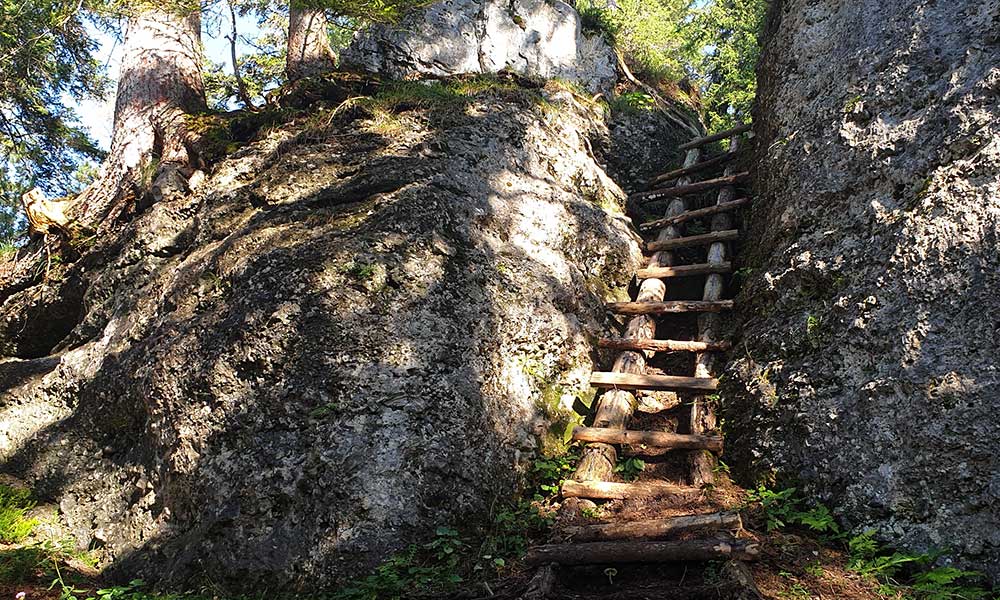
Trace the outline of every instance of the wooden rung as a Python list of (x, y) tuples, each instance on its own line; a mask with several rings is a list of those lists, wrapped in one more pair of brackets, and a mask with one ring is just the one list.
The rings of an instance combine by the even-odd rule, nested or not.
[(696, 139), (679, 146), (680, 150), (688, 150), (710, 143), (721, 140), (750, 131), (753, 128), (750, 122), (716, 134)]
[(663, 542), (644, 541), (638, 542), (601, 542), (558, 544), (539, 546), (530, 549), (525, 559), (525, 563), (531, 566), (549, 564), (574, 565), (636, 563), (655, 563), (679, 561), (706, 561), (723, 559), (754, 560), (759, 554), (759, 549), (756, 543), (742, 541), (700, 540), (684, 540)]
[(650, 279), (678, 277), (731, 272), (732, 268), (732, 262), (722, 262), (717, 264), (703, 263), (677, 266), (648, 268), (639, 270), (636, 275), (638, 279)]
[(712, 392), (718, 389), (718, 380), (710, 377), (691, 377), (664, 375), (641, 375), (628, 373), (608, 372), (592, 372), (590, 383), (593, 387), (629, 390), (673, 391), (682, 392)]
[(666, 197), (674, 197), (686, 195), (727, 186), (734, 185), (748, 178), (750, 172), (743, 172), (736, 174), (707, 180), (680, 186), (660, 188), (644, 192), (635, 193), (630, 196), (631, 199), (640, 199), (647, 200)]
[(717, 242), (722, 242), (736, 240), (739, 236), (739, 229), (717, 231), (698, 235), (648, 242), (646, 245), (647, 252), (651, 253), (663, 250), (668, 250), (677, 248), (711, 244)]
[(625, 430), (609, 428), (587, 427), (578, 426), (573, 429), (573, 439), (579, 441), (623, 445), (648, 446), (667, 449), (685, 449), (696, 450), (703, 449), (718, 453), (722, 452), (724, 439), (720, 436), (700, 435), (689, 435), (666, 432)]
[(696, 352), (727, 351), (731, 349), (731, 343), (727, 341), (715, 342), (707, 342), (676, 340), (665, 340), (618, 338), (603, 338), (598, 340), (598, 347), (622, 350), (645, 350), (657, 352), (672, 352), (681, 351)]
[(704, 493), (699, 487), (681, 486), (660, 481), (649, 482), (621, 483), (597, 481), (589, 481), (579, 482), (571, 480), (565, 480), (561, 488), (561, 494), (564, 498), (575, 497), (610, 500), (617, 499), (648, 498), (672, 498), (687, 502), (701, 500)]
[(633, 315), (696, 312), (719, 312), (733, 308), (733, 300), (723, 300), (719, 301), (675, 301), (653, 302), (629, 302), (607, 303), (607, 309), (615, 313)]
[(738, 530), (742, 528), (741, 516), (735, 512), (717, 512), (708, 514), (688, 515), (668, 518), (589, 525), (563, 528), (560, 533), (568, 540), (575, 542), (592, 542), (628, 539), (635, 540), (649, 540), (664, 539), (677, 534), (693, 531), (720, 530)]
[(690, 166), (677, 169), (661, 174), (652, 180), (649, 187), (652, 187), (665, 182), (675, 179), (721, 166), (740, 154), (737, 152), (727, 152), (718, 156), (702, 161)]
[(750, 202), (748, 197), (739, 199), (685, 212), (678, 215), (647, 222), (640, 225), (640, 229), (644, 231), (648, 231), (661, 228), (670, 225), (674, 225), (691, 220), (734, 210)]

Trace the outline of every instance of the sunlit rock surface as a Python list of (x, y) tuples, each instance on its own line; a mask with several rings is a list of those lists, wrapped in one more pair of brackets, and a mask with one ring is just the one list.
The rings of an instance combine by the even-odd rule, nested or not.
[(582, 34), (579, 14), (568, 4), (559, 0), (444, 0), (407, 16), (400, 24), (379, 26), (362, 34), (341, 56), (342, 63), (347, 66), (396, 77), (435, 76), (476, 73), (491, 73), (508, 70), (524, 75), (545, 78), (562, 78), (579, 84), (593, 92), (610, 90), (617, 79), (616, 62), (612, 50), (600, 36)]

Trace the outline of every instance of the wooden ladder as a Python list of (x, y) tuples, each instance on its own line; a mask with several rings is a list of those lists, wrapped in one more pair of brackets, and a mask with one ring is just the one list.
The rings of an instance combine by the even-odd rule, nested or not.
[[(720, 338), (720, 313), (733, 307), (732, 300), (723, 299), (725, 277), (732, 269), (729, 244), (739, 238), (732, 213), (751, 202), (748, 197), (737, 197), (737, 186), (750, 176), (734, 168), (743, 134), (751, 129), (748, 124), (724, 132), (695, 140), (679, 147), (687, 151), (683, 167), (653, 178), (650, 190), (630, 195), (630, 200), (670, 199), (664, 217), (642, 224), (639, 229), (654, 235), (645, 245), (648, 256), (647, 266), (637, 272), (638, 290), (632, 302), (609, 303), (608, 311), (632, 316), (622, 337), (601, 339), (598, 346), (621, 350), (610, 372), (593, 372), (590, 384), (606, 391), (597, 400), (592, 426), (574, 428), (573, 439), (587, 444), (573, 478), (564, 482), (561, 491), (565, 504), (570, 498), (641, 503), (646, 507), (662, 505), (671, 516), (570, 526), (556, 532), (562, 541), (531, 548), (525, 562), (540, 567), (525, 598), (544, 599), (555, 580), (554, 570), (556, 566), (717, 560), (722, 559), (753, 560), (758, 554), (757, 544), (743, 536), (739, 514), (716, 508), (708, 501), (723, 445), (712, 400), (705, 397), (719, 388), (714, 372), (718, 352), (729, 350), (730, 344)], [(612, 481), (619, 454), (656, 455), (679, 451), (688, 453), (683, 482), (651, 478), (629, 483)], [(677, 401), (666, 409), (680, 412), (685, 432), (628, 429), (635, 414), (638, 394), (666, 392), (687, 396), (688, 402)], [(696, 322), (696, 339), (656, 339), (658, 315), (689, 313)], [(647, 362), (660, 352), (693, 352), (694, 373), (672, 374), (652, 371)], [(667, 300), (667, 281), (696, 276), (705, 277), (701, 300)], [(729, 151), (703, 160), (704, 145), (729, 138)], [(704, 261), (679, 265), (681, 248), (704, 252)], [(689, 224), (701, 220), (710, 220), (708, 232), (683, 235)], [(705, 206), (695, 206), (693, 200), (711, 191), (715, 198)], [(694, 175), (715, 176), (701, 181), (691, 181)], [(678, 515), (675, 507), (688, 510)]]

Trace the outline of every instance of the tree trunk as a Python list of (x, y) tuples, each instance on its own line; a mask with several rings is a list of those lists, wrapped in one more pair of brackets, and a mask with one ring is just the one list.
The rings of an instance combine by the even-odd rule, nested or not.
[(97, 224), (122, 213), (132, 206), (129, 201), (140, 199), (151, 185), (186, 186), (186, 177), (197, 157), (192, 148), (185, 116), (207, 109), (201, 72), (200, 13), (196, 10), (184, 15), (155, 8), (147, 8), (130, 19), (125, 38), (116, 102), (111, 150), (102, 170), (101, 178), (81, 197), (77, 217), (84, 223)]
[(335, 66), (334, 54), (330, 45), (325, 12), (321, 9), (308, 8), (298, 5), (295, 0), (292, 0), (289, 10), (289, 26), (286, 62), (286, 75), (289, 81), (333, 70)]

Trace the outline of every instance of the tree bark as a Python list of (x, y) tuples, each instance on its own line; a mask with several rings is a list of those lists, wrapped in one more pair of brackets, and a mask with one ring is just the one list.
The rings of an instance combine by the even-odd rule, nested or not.
[(334, 54), (329, 42), (328, 25), (325, 13), (322, 9), (307, 8), (292, 0), (289, 10), (289, 27), (286, 60), (286, 75), (289, 81), (293, 81), (305, 77), (331, 71), (335, 68)]
[(78, 218), (86, 224), (97, 224), (122, 213), (131, 206), (130, 201), (141, 197), (149, 184), (173, 180), (172, 185), (185, 185), (186, 179), (176, 184), (178, 172), (190, 167), (197, 159), (185, 120), (185, 116), (207, 109), (201, 70), (200, 13), (196, 10), (182, 14), (148, 6), (130, 19), (126, 33), (116, 101), (111, 149), (102, 170), (101, 178), (82, 195), (78, 207)]

